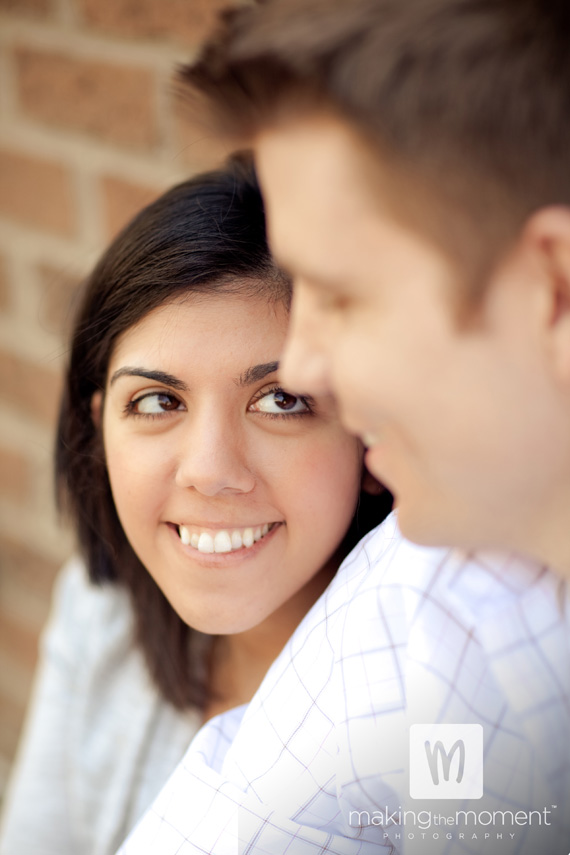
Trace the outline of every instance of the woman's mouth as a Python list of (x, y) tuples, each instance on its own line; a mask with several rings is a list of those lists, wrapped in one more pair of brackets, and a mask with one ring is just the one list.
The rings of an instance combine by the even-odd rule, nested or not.
[(248, 548), (271, 532), (280, 523), (274, 522), (251, 527), (222, 529), (214, 531), (201, 529), (197, 527), (182, 525), (176, 526), (179, 537), (182, 543), (204, 554), (235, 552), (244, 548)]

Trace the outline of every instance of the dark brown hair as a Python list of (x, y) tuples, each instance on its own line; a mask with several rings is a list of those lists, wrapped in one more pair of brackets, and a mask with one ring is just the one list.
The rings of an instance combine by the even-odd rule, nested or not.
[(248, 137), (279, 119), (281, 112), (326, 106), (350, 122), (404, 187), (399, 188), (411, 209), (417, 192), (417, 217), (451, 256), (459, 257), (463, 269), (473, 260), (480, 265), (506, 247), (533, 211), (550, 204), (570, 204), (570, 106), (570, 4), (565, 0), (274, 0), (227, 13), (218, 34), (209, 42), (198, 62), (181, 71), (181, 79), (206, 98), (211, 113), (224, 131)]
[[(205, 664), (208, 638), (187, 626), (179, 617), (134, 552), (123, 531), (114, 504), (105, 462), (101, 432), (93, 421), (90, 408), (94, 393), (105, 388), (109, 363), (117, 338), (157, 307), (185, 293), (236, 293), (259, 296), (289, 305), (291, 289), (289, 280), (276, 268), (266, 245), (263, 205), (251, 163), (244, 157), (232, 160), (225, 169), (201, 175), (175, 187), (142, 211), (109, 246), (86, 283), (75, 325), (60, 412), (56, 448), (56, 475), (59, 505), (70, 514), (93, 583), (117, 582), (130, 591), (136, 618), (137, 642), (144, 652), (149, 671), (164, 697), (177, 707), (202, 706), (208, 698)], [(389, 510), (389, 494), (374, 498), (365, 496), (342, 546), (345, 554), (361, 535), (381, 521)]]

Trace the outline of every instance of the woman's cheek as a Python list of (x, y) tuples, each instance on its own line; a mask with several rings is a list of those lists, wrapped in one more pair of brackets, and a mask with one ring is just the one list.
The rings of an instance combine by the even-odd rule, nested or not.
[(147, 516), (155, 511), (167, 481), (165, 461), (157, 458), (152, 447), (131, 438), (121, 441), (111, 438), (106, 445), (106, 457), (111, 486), (116, 506), (121, 518), (125, 512), (130, 516)]
[[(328, 525), (341, 524), (352, 519), (360, 489), (362, 473), (362, 452), (360, 442), (344, 434), (341, 438), (336, 437), (326, 442), (317, 442), (304, 449), (296, 456), (295, 465), (288, 468), (288, 477), (291, 484), (304, 484), (306, 488), (305, 493), (304, 510), (315, 517), (315, 522)], [(297, 499), (299, 502), (299, 491), (297, 487)]]

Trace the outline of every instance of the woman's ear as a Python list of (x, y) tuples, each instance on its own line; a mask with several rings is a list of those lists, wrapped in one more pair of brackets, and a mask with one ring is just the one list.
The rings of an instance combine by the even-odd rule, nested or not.
[(102, 416), (103, 394), (102, 390), (99, 390), (94, 393), (91, 399), (91, 417), (94, 425), (98, 430), (101, 426)]
[(365, 492), (371, 495), (379, 495), (384, 492), (386, 488), (364, 467), (361, 482), (361, 489)]

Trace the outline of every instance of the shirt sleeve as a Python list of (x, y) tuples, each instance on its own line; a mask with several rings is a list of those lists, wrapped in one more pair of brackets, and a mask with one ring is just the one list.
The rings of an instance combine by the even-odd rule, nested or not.
[(73, 828), (69, 813), (67, 732), (74, 689), (82, 659), (81, 634), (77, 630), (81, 617), (80, 599), (88, 584), (84, 567), (76, 559), (65, 566), (56, 581), (50, 618), (41, 640), (40, 657), (22, 736), (5, 803), (0, 841), (0, 855), (78, 855), (73, 843)]

